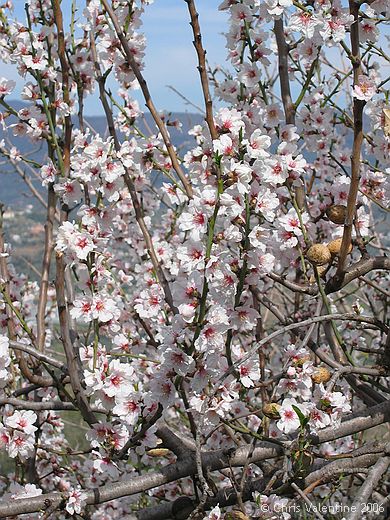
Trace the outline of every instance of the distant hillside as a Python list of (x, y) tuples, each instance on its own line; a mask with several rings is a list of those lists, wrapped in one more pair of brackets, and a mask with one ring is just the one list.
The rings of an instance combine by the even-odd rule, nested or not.
[[(0, 202), (10, 205), (17, 208), (22, 208), (28, 204), (36, 204), (36, 200), (31, 194), (25, 183), (15, 171), (11, 165), (7, 164), (5, 160), (0, 160)], [(188, 150), (194, 142), (193, 138), (188, 135), (188, 130), (203, 121), (203, 117), (201, 114), (187, 113), (172, 113), (169, 117), (170, 121), (178, 119), (183, 125), (180, 131), (174, 127), (169, 127), (169, 130), (173, 144), (181, 150)], [(45, 142), (35, 145), (27, 138), (14, 137), (11, 132), (6, 133), (0, 128), (0, 139), (8, 137), (12, 143), (22, 154), (30, 159), (43, 163), (47, 153)], [(107, 126), (105, 116), (91, 116), (86, 118), (87, 121), (96, 132), (104, 136), (107, 132)], [(145, 122), (142, 118), (138, 122), (138, 128), (147, 135), (149, 134), (148, 126), (153, 132), (155, 128), (154, 122), (150, 114), (145, 114)], [(17, 111), (27, 105), (17, 101), (10, 101), (10, 105)], [(42, 190), (39, 180), (33, 178), (33, 183), (36, 188)], [(77, 127), (77, 119), (73, 122)]]

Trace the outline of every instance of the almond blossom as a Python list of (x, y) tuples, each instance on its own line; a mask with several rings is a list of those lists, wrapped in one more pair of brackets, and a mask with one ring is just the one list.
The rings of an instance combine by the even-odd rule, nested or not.
[(35, 441), (34, 437), (19, 430), (12, 431), (12, 433), (8, 441), (7, 446), (9, 457), (14, 458), (19, 457), (21, 460), (26, 459), (33, 454), (34, 450), (34, 445)]
[(252, 65), (245, 63), (241, 66), (238, 76), (238, 79), (247, 87), (251, 88), (257, 85), (260, 78), (260, 73), (256, 65)]
[(269, 155), (266, 151), (269, 147), (271, 143), (271, 140), (269, 136), (264, 135), (261, 131), (257, 129), (253, 133), (250, 138), (247, 144), (247, 152), (249, 157), (256, 159), (262, 157), (266, 157)]
[(14, 493), (11, 497), (11, 498), (16, 499), (20, 499), (33, 497), (38, 496), (42, 494), (42, 489), (38, 488), (35, 484), (27, 484), (23, 487), (19, 485), (17, 489), (14, 488)]
[(283, 433), (288, 434), (294, 432), (298, 430), (300, 426), (300, 420), (298, 415), (293, 406), (297, 407), (305, 416), (308, 410), (307, 405), (299, 404), (295, 399), (287, 398), (282, 401), (281, 409), (279, 410), (280, 418), (278, 422), (277, 421), (277, 426)]
[[(344, 454), (347, 462), (355, 459), (355, 448), (366, 450), (367, 438), (360, 426), (380, 425), (388, 415), (386, 365), (388, 246), (384, 220), (390, 195), (388, 178), (390, 150), (383, 29), (389, 14), (386, 1), (360, 3), (322, 0), (302, 3), (289, 0), (219, 0), (225, 21), (226, 60), (219, 65), (204, 62), (204, 7), (195, 0), (187, 1), (201, 82), (199, 114), (182, 115), (161, 110), (158, 88), (143, 77), (149, 47), (141, 23), (159, 7), (149, 0), (74, 0), (69, 21), (59, 0), (32, 0), (23, 12), (3, 2), (0, 19), (0, 58), (19, 80), (0, 79), (1, 160), (10, 163), (40, 206), (24, 204), (0, 207), (0, 389), (1, 395), (0, 456), (12, 459), (1, 479), (1, 515), (35, 514), (46, 508), (46, 494), (55, 492), (64, 498), (64, 508), (55, 510), (58, 517), (89, 515), (94, 520), (182, 514), (181, 507), (191, 504), (204, 519), (240, 516), (287, 520), (299, 495), (279, 483), (306, 478), (324, 484), (306, 489), (309, 501), (349, 502), (366, 473), (385, 461), (386, 447), (379, 438), (369, 463), (340, 463), (346, 476), (351, 469), (356, 486), (349, 486), (350, 479), (324, 478), (335, 466), (327, 456)], [(250, 484), (262, 489), (233, 503), (238, 490)], [(369, 492), (388, 493), (386, 479), (379, 479)], [(217, 497), (224, 493), (232, 503), (205, 500), (210, 488)], [(18, 255), (33, 244), (39, 254), (34, 260)], [(18, 83), (23, 105), (9, 99)], [(352, 239), (346, 257), (340, 238)], [(323, 259), (308, 254), (313, 247), (324, 252)], [(198, 463), (200, 452), (207, 458), (207, 469)], [(88, 118), (97, 105), (101, 119)], [(342, 436), (344, 418), (352, 435)], [(107, 490), (113, 500), (98, 500)], [(185, 63), (175, 63), (186, 76)]]
[(3, 77), (1, 78), (0, 79), (0, 97), (3, 97), (10, 94), (16, 86), (16, 82), (12, 80), (9, 80)]
[(376, 85), (374, 81), (368, 77), (361, 74), (358, 79), (358, 83), (354, 86), (353, 95), (357, 99), (365, 101), (369, 101), (376, 93), (377, 89)]
[(69, 491), (69, 497), (66, 504), (65, 508), (68, 513), (72, 515), (81, 513), (87, 497), (86, 493), (82, 492), (80, 485), (75, 488), (71, 488)]
[(31, 436), (38, 428), (34, 425), (37, 419), (37, 415), (33, 412), (28, 410), (24, 411), (20, 411), (16, 410), (13, 414), (5, 419), (4, 422), (5, 425), (12, 429), (17, 429), (22, 431), (26, 434)]

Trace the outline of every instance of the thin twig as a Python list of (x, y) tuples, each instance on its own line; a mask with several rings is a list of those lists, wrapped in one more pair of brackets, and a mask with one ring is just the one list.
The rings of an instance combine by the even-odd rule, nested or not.
[(79, 355), (77, 342), (74, 334), (72, 334), (69, 323), (69, 312), (65, 295), (65, 266), (62, 253), (56, 253), (56, 278), (55, 282), (59, 320), (61, 333), (61, 339), (66, 356), (69, 375), (72, 388), (76, 402), (84, 419), (90, 426), (97, 422), (96, 416), (92, 412), (82, 384), (82, 367)]
[(67, 367), (62, 362), (58, 361), (51, 357), (39, 351), (34, 348), (27, 345), (16, 341), (10, 340), (9, 345), (12, 349), (24, 352), (30, 355), (43, 362), (60, 369), (65, 373), (67, 372)]

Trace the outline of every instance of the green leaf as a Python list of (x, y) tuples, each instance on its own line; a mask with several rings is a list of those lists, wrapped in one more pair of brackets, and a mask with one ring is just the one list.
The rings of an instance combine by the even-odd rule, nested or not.
[(297, 406), (293, 405), (292, 406), (292, 407), (298, 416), (300, 423), (302, 429), (304, 429), (308, 422), (309, 422), (309, 418), (304, 416), (300, 409)]

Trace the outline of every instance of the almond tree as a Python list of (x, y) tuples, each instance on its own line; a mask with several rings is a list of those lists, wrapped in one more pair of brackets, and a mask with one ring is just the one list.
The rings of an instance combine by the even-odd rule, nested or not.
[[(141, 31), (143, 10), (153, 9), (152, 0), (31, 0), (26, 6), (24, 20), (14, 18), (10, 0), (0, 7), (1, 60), (14, 65), (24, 82), (21, 111), (12, 107), (13, 80), (0, 78), (1, 120), (5, 134), (0, 150), (46, 210), (41, 268), (34, 279), (14, 270), (12, 242), (5, 231), (0, 234), (0, 355), (1, 457), (14, 468), (1, 476), (0, 518), (195, 519), (385, 518), (389, 492), (390, 340), (388, 316), (389, 244), (378, 225), (388, 210), (390, 131), (386, 69), (390, 60), (385, 48), (390, 6), (385, 0), (224, 0), (218, 8), (228, 12), (226, 63), (214, 69), (207, 62), (195, 0), (186, 0), (204, 103), (204, 124), (192, 128), (193, 148), (182, 156), (172, 144), (168, 126), (180, 124), (157, 110), (144, 76), (145, 38)], [(84, 116), (85, 99), (98, 95), (109, 131), (98, 135)], [(11, 138), (20, 135), (47, 148), (42, 164), (19, 152)], [(155, 125), (147, 135), (141, 129), (143, 110), (131, 96), (139, 86)], [(73, 445), (65, 426), (65, 412), (73, 417), (82, 447)], [(63, 12), (71, 5), (71, 24), (65, 24)], [(32, 182), (39, 177), (42, 189)]]

